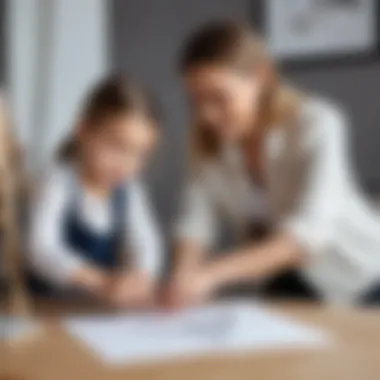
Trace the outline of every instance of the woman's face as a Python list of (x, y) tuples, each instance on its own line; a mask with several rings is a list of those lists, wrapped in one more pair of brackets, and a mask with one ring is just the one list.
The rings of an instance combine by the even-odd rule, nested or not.
[(92, 175), (100, 182), (107, 186), (115, 186), (139, 173), (143, 168), (153, 147), (157, 137), (157, 132), (151, 122), (144, 117), (136, 114), (137, 115), (121, 115), (105, 121), (103, 126), (99, 125), (98, 127), (88, 131), (84, 128), (81, 139), (82, 152), (86, 165), (90, 170)]
[(259, 75), (238, 72), (237, 70), (220, 65), (215, 65), (210, 64), (195, 67), (188, 70), (185, 77), (186, 88), (190, 99), (192, 110), (195, 114), (195, 119), (203, 126), (212, 130), (222, 141), (229, 142), (237, 141), (244, 137), (252, 128), (256, 117), (260, 96), (262, 89), (262, 82)]

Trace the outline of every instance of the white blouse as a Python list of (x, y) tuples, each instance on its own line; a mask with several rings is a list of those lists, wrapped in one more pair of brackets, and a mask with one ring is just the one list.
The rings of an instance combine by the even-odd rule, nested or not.
[(210, 249), (218, 233), (218, 213), (227, 216), (235, 230), (242, 233), (253, 219), (270, 220), (277, 229), (287, 231), (297, 239), (309, 257), (301, 272), (326, 300), (342, 303), (352, 303), (374, 284), (380, 282), (380, 221), (378, 213), (366, 203), (355, 182), (348, 158), (346, 120), (343, 113), (329, 103), (319, 99), (310, 99), (303, 104), (298, 123), (291, 127), (273, 128), (266, 141), (264, 159), (266, 187), (265, 193), (252, 185), (238, 152), (233, 150), (225, 150), (218, 159), (204, 164), (195, 177), (191, 179), (184, 198), (182, 214), (176, 226), (177, 238), (193, 239), (205, 248)]
[[(74, 194), (73, 171), (69, 166), (56, 165), (49, 173), (40, 190), (32, 208), (30, 239), (30, 260), (32, 268), (43, 277), (56, 284), (62, 286), (66, 285), (73, 272), (86, 263), (70, 246), (65, 243), (62, 236), (64, 219), (68, 210), (72, 205)], [(148, 200), (142, 185), (136, 181), (130, 183), (126, 187), (128, 201), (125, 216), (125, 230), (126, 255), (132, 255), (132, 262), (138, 267), (152, 276), (158, 276), (164, 259), (161, 238)], [(77, 216), (94, 232), (106, 232), (112, 228), (114, 222), (111, 202), (97, 198), (82, 190), (81, 197), (76, 197)]]

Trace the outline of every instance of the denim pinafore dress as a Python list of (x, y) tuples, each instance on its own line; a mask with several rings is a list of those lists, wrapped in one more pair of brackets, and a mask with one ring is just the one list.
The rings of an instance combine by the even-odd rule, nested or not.
[[(72, 248), (80, 257), (97, 267), (109, 271), (116, 270), (119, 265), (123, 265), (121, 261), (120, 253), (121, 249), (124, 244), (127, 201), (127, 190), (126, 186), (119, 186), (111, 193), (112, 226), (107, 232), (101, 233), (94, 230), (83, 222), (78, 214), (79, 204), (84, 193), (76, 183), (73, 185), (73, 194), (71, 202), (63, 221), (63, 237), (65, 244)], [(33, 293), (45, 295), (60, 296), (62, 292), (35, 275), (31, 275), (29, 279), (29, 287)]]

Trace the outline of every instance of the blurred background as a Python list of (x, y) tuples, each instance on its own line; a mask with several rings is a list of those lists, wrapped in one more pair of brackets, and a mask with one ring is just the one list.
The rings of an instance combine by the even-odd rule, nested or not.
[(331, 98), (342, 104), (351, 117), (352, 157), (362, 185), (368, 193), (380, 193), (380, 66), (377, 0), (123, 0), (0, 0), (0, 75), (9, 96), (18, 137), (24, 147), (31, 170), (38, 173), (47, 165), (60, 139), (69, 132), (81, 100), (89, 86), (102, 75), (110, 71), (124, 71), (147, 84), (161, 101), (164, 117), (162, 143), (148, 175), (148, 179), (163, 227), (167, 232), (177, 207), (178, 199), (186, 169), (186, 159), (188, 123), (186, 104), (177, 67), (179, 51), (186, 37), (201, 24), (216, 19), (231, 19), (249, 22), (265, 31), (274, 55), (282, 61), (284, 73), (290, 81), (296, 82), (301, 87)]

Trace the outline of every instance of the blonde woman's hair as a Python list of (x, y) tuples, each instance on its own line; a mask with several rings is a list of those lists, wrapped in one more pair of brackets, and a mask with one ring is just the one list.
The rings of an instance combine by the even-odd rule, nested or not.
[[(249, 27), (243, 24), (229, 21), (208, 24), (196, 32), (190, 39), (186, 45), (182, 55), (181, 70), (185, 73), (189, 70), (202, 65), (223, 65), (239, 71), (250, 72), (259, 67), (266, 67), (269, 75), (266, 85), (261, 95), (258, 115), (254, 123), (253, 130), (260, 130), (268, 127), (275, 123), (285, 124), (294, 116), (297, 110), (301, 96), (295, 90), (281, 86), (275, 66), (267, 52), (262, 38)], [(218, 140), (210, 128), (205, 128), (195, 119), (194, 124), (190, 156), (200, 158), (214, 157), (218, 151), (219, 147)]]

